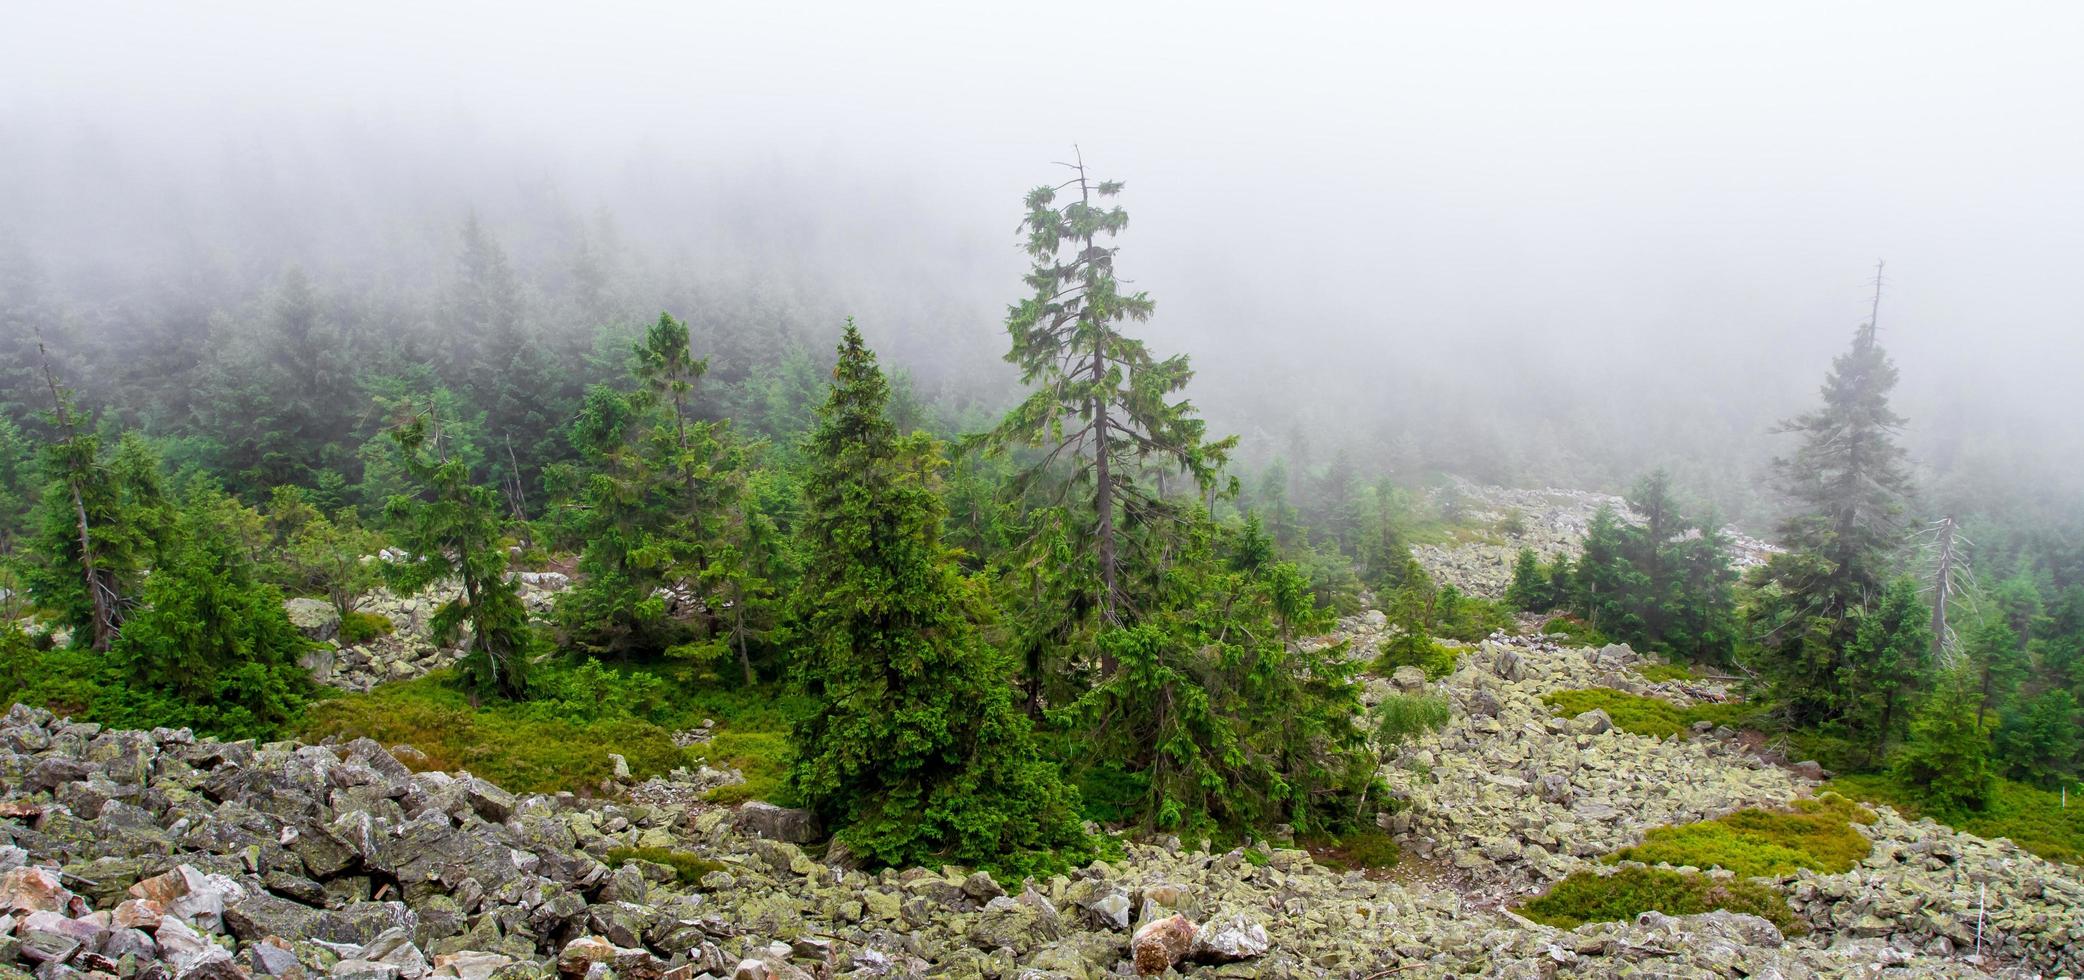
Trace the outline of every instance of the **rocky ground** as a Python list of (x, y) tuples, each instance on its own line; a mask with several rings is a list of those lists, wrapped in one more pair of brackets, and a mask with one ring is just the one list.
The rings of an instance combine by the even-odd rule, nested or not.
[[(361, 643), (342, 644), (339, 614), (329, 602), (307, 598), (288, 599), (284, 605), (294, 625), (322, 645), (304, 656), (301, 663), (319, 683), (349, 691), (366, 692), (381, 683), (416, 678), (460, 659), (466, 632), (453, 643), (442, 644), (433, 636), (428, 624), (435, 611), (457, 593), (454, 585), (438, 585), (413, 595), (401, 596), (382, 588), (358, 600), (357, 611), (382, 616), (391, 624), (391, 632)], [(569, 578), (560, 572), (519, 572), (517, 578), (523, 600), (533, 614), (547, 613), (556, 594), (569, 586)]]
[[(1532, 548), (1546, 561), (1565, 556), (1575, 557), (1580, 551), (1591, 520), (1601, 507), (1610, 506), (1625, 519), (1635, 519), (1625, 500), (1618, 496), (1564, 488), (1518, 489), (1476, 484), (1458, 480), (1429, 494), (1435, 505), (1449, 512), (1457, 524), (1483, 531), (1482, 535), (1448, 544), (1423, 545), (1412, 549), (1415, 557), (1437, 581), (1452, 584), (1465, 593), (1492, 598), (1502, 596), (1511, 579), (1512, 569), (1521, 548)], [(1739, 569), (1763, 563), (1777, 548), (1732, 526), (1723, 529), (1731, 540), (1732, 563)]]
[[(0, 976), (188, 978), (512, 978), (560, 975), (591, 980), (919, 976), (1093, 979), (1151, 971), (1201, 977), (1660, 976), (2050, 976), (2084, 969), (2084, 878), (2016, 849), (1881, 812), (1868, 862), (1848, 874), (1787, 878), (1795, 906), (1816, 931), (1793, 939), (1759, 918), (1721, 913), (1554, 930), (1512, 915), (1509, 903), (1657, 825), (1790, 798), (1810, 788), (1807, 778), (1750, 757), (1735, 739), (1651, 740), (1613, 730), (1597, 716), (1555, 720), (1537, 700), (1543, 691), (1608, 683), (1645, 689), (1627, 649), (1565, 650), (1530, 641), (1492, 641), (1468, 652), (1461, 670), (1438, 684), (1456, 707), (1454, 723), (1393, 761), (1390, 781), (1412, 806), (1393, 819), (1413, 863), (1386, 876), (1331, 872), (1300, 851), (1267, 847), (1212, 853), (1167, 840), (1128, 846), (1124, 859), (1041, 880), (1002, 883), (955, 868), (867, 873), (825, 860), (806, 815), (759, 804), (719, 809), (657, 780), (618, 800), (512, 795), (466, 773), (410, 772), (393, 750), (366, 740), (337, 745), (220, 743), (176, 731), (112, 732), (16, 706), (0, 723), (0, 963)], [(710, 862), (685, 883), (667, 866), (634, 860), (611, 868), (610, 850), (633, 847), (688, 852)], [(1983, 909), (1983, 957), (1973, 959), (1977, 908)]]

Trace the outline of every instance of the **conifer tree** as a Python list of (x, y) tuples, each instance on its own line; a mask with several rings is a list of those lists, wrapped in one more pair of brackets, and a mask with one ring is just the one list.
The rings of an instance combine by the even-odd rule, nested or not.
[(430, 623), (436, 635), (453, 640), (465, 624), (471, 628), (466, 655), (457, 663), (458, 679), (473, 696), (525, 697), (534, 635), (514, 579), (509, 576), (502, 536), (504, 507), (499, 492), (472, 482), (466, 463), (446, 451), (440, 418), (430, 412), (413, 414), (393, 431), (405, 471), (420, 487), (418, 495), (394, 495), (385, 507), (398, 541), (410, 557), (386, 568), (394, 588), (408, 592), (453, 579), (460, 584), (461, 593), (438, 608)]
[(233, 531), (252, 513), (213, 487), (195, 486), (167, 528), (158, 566), (144, 584), (141, 603), (111, 647), (110, 656), (137, 689), (171, 695), (192, 709), (187, 714), (209, 730), (236, 735), (267, 733), (295, 717), (313, 686), (296, 659), (310, 644), (288, 620), (280, 591), (259, 581), (248, 545)]
[(803, 639), (795, 663), (795, 681), (814, 707), (791, 731), (797, 756), (790, 784), (855, 853), (878, 865), (960, 863), (1018, 870), (1048, 861), (1045, 852), (1082, 844), (1073, 795), (1036, 749), (1031, 724), (1013, 699), (1009, 664), (980, 637), (976, 623), (984, 614), (981, 586), (962, 575), (939, 538), (945, 510), (932, 484), (943, 464), (937, 447), (926, 436), (900, 437), (886, 415), (888, 383), (850, 320), (840, 347), (830, 392), (807, 448), (809, 469), (802, 546), (807, 562), (794, 604)]
[[(1024, 280), (1034, 293), (1011, 308), (1006, 324), (1012, 343), (1006, 359), (1018, 366), (1031, 394), (1008, 414), (987, 440), (994, 448), (1031, 447), (1040, 452), (1017, 486), (1054, 485), (1041, 499), (1050, 507), (1066, 506), (1075, 491), (1085, 493), (1087, 506), (1075, 519), (1079, 549), (1091, 553), (1090, 581), (1080, 587), (1104, 624), (1124, 623), (1124, 522), (1134, 511), (1151, 509), (1162, 496), (1149, 479), (1163, 473), (1184, 473), (1202, 491), (1214, 486), (1235, 438), (1209, 441), (1190, 401), (1174, 399), (1193, 376), (1185, 356), (1159, 359), (1125, 329), (1150, 317), (1156, 304), (1145, 292), (1124, 293), (1115, 271), (1116, 247), (1102, 244), (1127, 228), (1128, 213), (1106, 203), (1122, 191), (1122, 182), (1091, 179), (1081, 160), (1071, 166), (1076, 175), (1063, 185), (1038, 187), (1028, 194), (1022, 227), (1033, 266)], [(1065, 191), (1076, 197), (1059, 204)]]
[(1874, 610), (1862, 616), (1852, 643), (1848, 646), (1837, 682), (1844, 698), (1840, 712), (1846, 732), (1866, 745), (1869, 764), (1885, 759), (1890, 744), (1904, 734), (1916, 698), (1931, 680), (1932, 665), (1928, 614), (1912, 579), (1898, 579), (1891, 584)]
[(1798, 511), (1779, 528), (1787, 552), (1771, 559), (1758, 574), (1746, 629), (1756, 644), (1756, 665), (1770, 697), (1796, 725), (1816, 724), (1836, 717), (1844, 701), (1838, 688), (1845, 648), (1855, 639), (1859, 613), (1878, 600), (1892, 572), (1891, 555), (1900, 543), (1905, 502), (1913, 489), (1904, 451), (1895, 439), (1905, 421), (1888, 405), (1898, 372), (1877, 339), (1874, 317), (1855, 331), (1851, 347), (1835, 359), (1822, 389), (1823, 406), (1783, 423), (1781, 431), (1802, 437), (1793, 455), (1776, 461), (1783, 487)]
[(1979, 698), (1974, 679), (1958, 669), (1943, 677), (1918, 711), (1912, 723), (1910, 741), (1899, 754), (1893, 768), (1897, 778), (1918, 793), (1923, 802), (1941, 815), (1952, 815), (1984, 809), (1995, 789), (1989, 761), (1989, 741), (1974, 718)]
[(600, 385), (590, 389), (572, 431), (587, 468), (571, 496), (574, 532), (584, 539), (581, 583), (560, 599), (560, 618), (572, 640), (589, 649), (621, 655), (666, 653), (703, 670), (725, 658), (735, 658), (748, 686), (758, 681), (752, 651), (767, 642), (779, 616), (771, 577), (778, 558), (773, 524), (748, 499), (747, 484), (759, 446), (737, 440), (728, 422), (696, 420), (690, 402), (707, 363), (692, 356), (686, 324), (663, 312), (634, 349), (636, 391), (627, 394)]

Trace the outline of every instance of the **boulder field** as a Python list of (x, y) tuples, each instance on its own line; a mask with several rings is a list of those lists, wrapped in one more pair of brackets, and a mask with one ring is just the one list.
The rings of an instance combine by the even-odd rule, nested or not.
[[(666, 980), (932, 976), (1013, 978), (1569, 976), (2053, 976), (2084, 971), (2084, 883), (2078, 869), (1881, 809), (1871, 855), (1851, 872), (1780, 879), (1810, 933), (1790, 937), (1760, 918), (1721, 912), (1554, 929), (1514, 915), (1510, 905), (1659, 825), (1789, 800), (1812, 783), (1711, 733), (1664, 741), (1627, 734), (1596, 718), (1554, 719), (1539, 698), (1547, 690), (1629, 681), (1633, 654), (1497, 640), (1468, 651), (1458, 672), (1434, 685), (1456, 708), (1450, 727), (1406, 749), (1385, 772), (1409, 807), (1388, 820), (1411, 862), (1387, 873), (1334, 872), (1303, 851), (1266, 845), (1214, 851), (1168, 838), (1126, 845), (1123, 857), (1043, 879), (1006, 883), (958, 868), (863, 871), (826, 852), (808, 815), (757, 803), (727, 809), (663, 791), (616, 800), (514, 795), (468, 773), (412, 772), (381, 744), (223, 743), (176, 730), (112, 731), (16, 706), (0, 724), (0, 977), (420, 980), (426, 977)], [(629, 857), (625, 848), (673, 857), (678, 866)]]

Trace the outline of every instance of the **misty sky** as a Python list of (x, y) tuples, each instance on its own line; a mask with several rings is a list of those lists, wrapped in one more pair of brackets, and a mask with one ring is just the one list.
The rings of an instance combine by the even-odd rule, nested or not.
[(1904, 409), (2042, 429), (2075, 447), (2084, 369), (2084, 4), (2064, 3), (870, 4), (352, 4), (15, 4), (0, 16), (0, 205), (62, 262), (106, 259), (177, 222), (205, 237), (241, 234), (231, 202), (264, 195), (320, 236), (349, 233), (380, 195), (388, 208), (444, 208), (532, 194), (618, 210), (633, 237), (655, 234), (638, 202), (687, 198), (728, 230), (771, 214), (794, 231), (758, 247), (811, 255), (839, 281), (899, 278), (974, 309), (985, 334), (1017, 291), (1019, 195), (1079, 145), (1101, 172), (1129, 181), (1122, 270), (1160, 301), (1153, 341), (1192, 353), (1211, 391), (1270, 381), (1292, 398), (1371, 410), (1374, 387), (1413, 377), (1458, 406), (1596, 404), (1619, 416), (1657, 415), (1663, 405), (1729, 401), (1731, 428), (1750, 433), (1809, 402), (1823, 367), (1864, 315), (1874, 260), (1889, 260), (1882, 333), (1904, 371)]

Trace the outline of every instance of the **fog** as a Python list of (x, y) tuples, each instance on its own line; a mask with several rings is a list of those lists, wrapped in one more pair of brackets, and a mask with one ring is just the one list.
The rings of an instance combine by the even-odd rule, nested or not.
[(1146, 336), (1159, 351), (1190, 353), (1200, 373), (1191, 393), (1219, 430), (1243, 433), (1246, 461), (1349, 454), (1373, 468), (1444, 466), (1492, 479), (1616, 487), (1647, 465), (1672, 465), (1698, 491), (1740, 512), (1774, 450), (1773, 421), (1808, 407), (1828, 362), (1868, 311), (1876, 260), (1886, 259), (1881, 334), (1899, 364), (1911, 447), (1933, 476), (1974, 465), (1986, 480), (2076, 494), (2084, 385), (2084, 5), (2043, 3), (1441, 4), (732, 4), (252, 4), (17, 4), (0, 18), (0, 231), (72, 308), (182, 288), (202, 307), (236, 302), (295, 262), (337, 282), (420, 287), (450, 270), (457, 224), (476, 212), (526, 267), (551, 263), (574, 235), (618, 247), (634, 267), (789, 293), (814, 321), (854, 313), (886, 356), (930, 385), (1003, 400), (1015, 384), (999, 320), (1022, 290), (1015, 230), (1025, 189), (1061, 179), (1073, 153), (1127, 184), (1120, 270), (1159, 302)]

